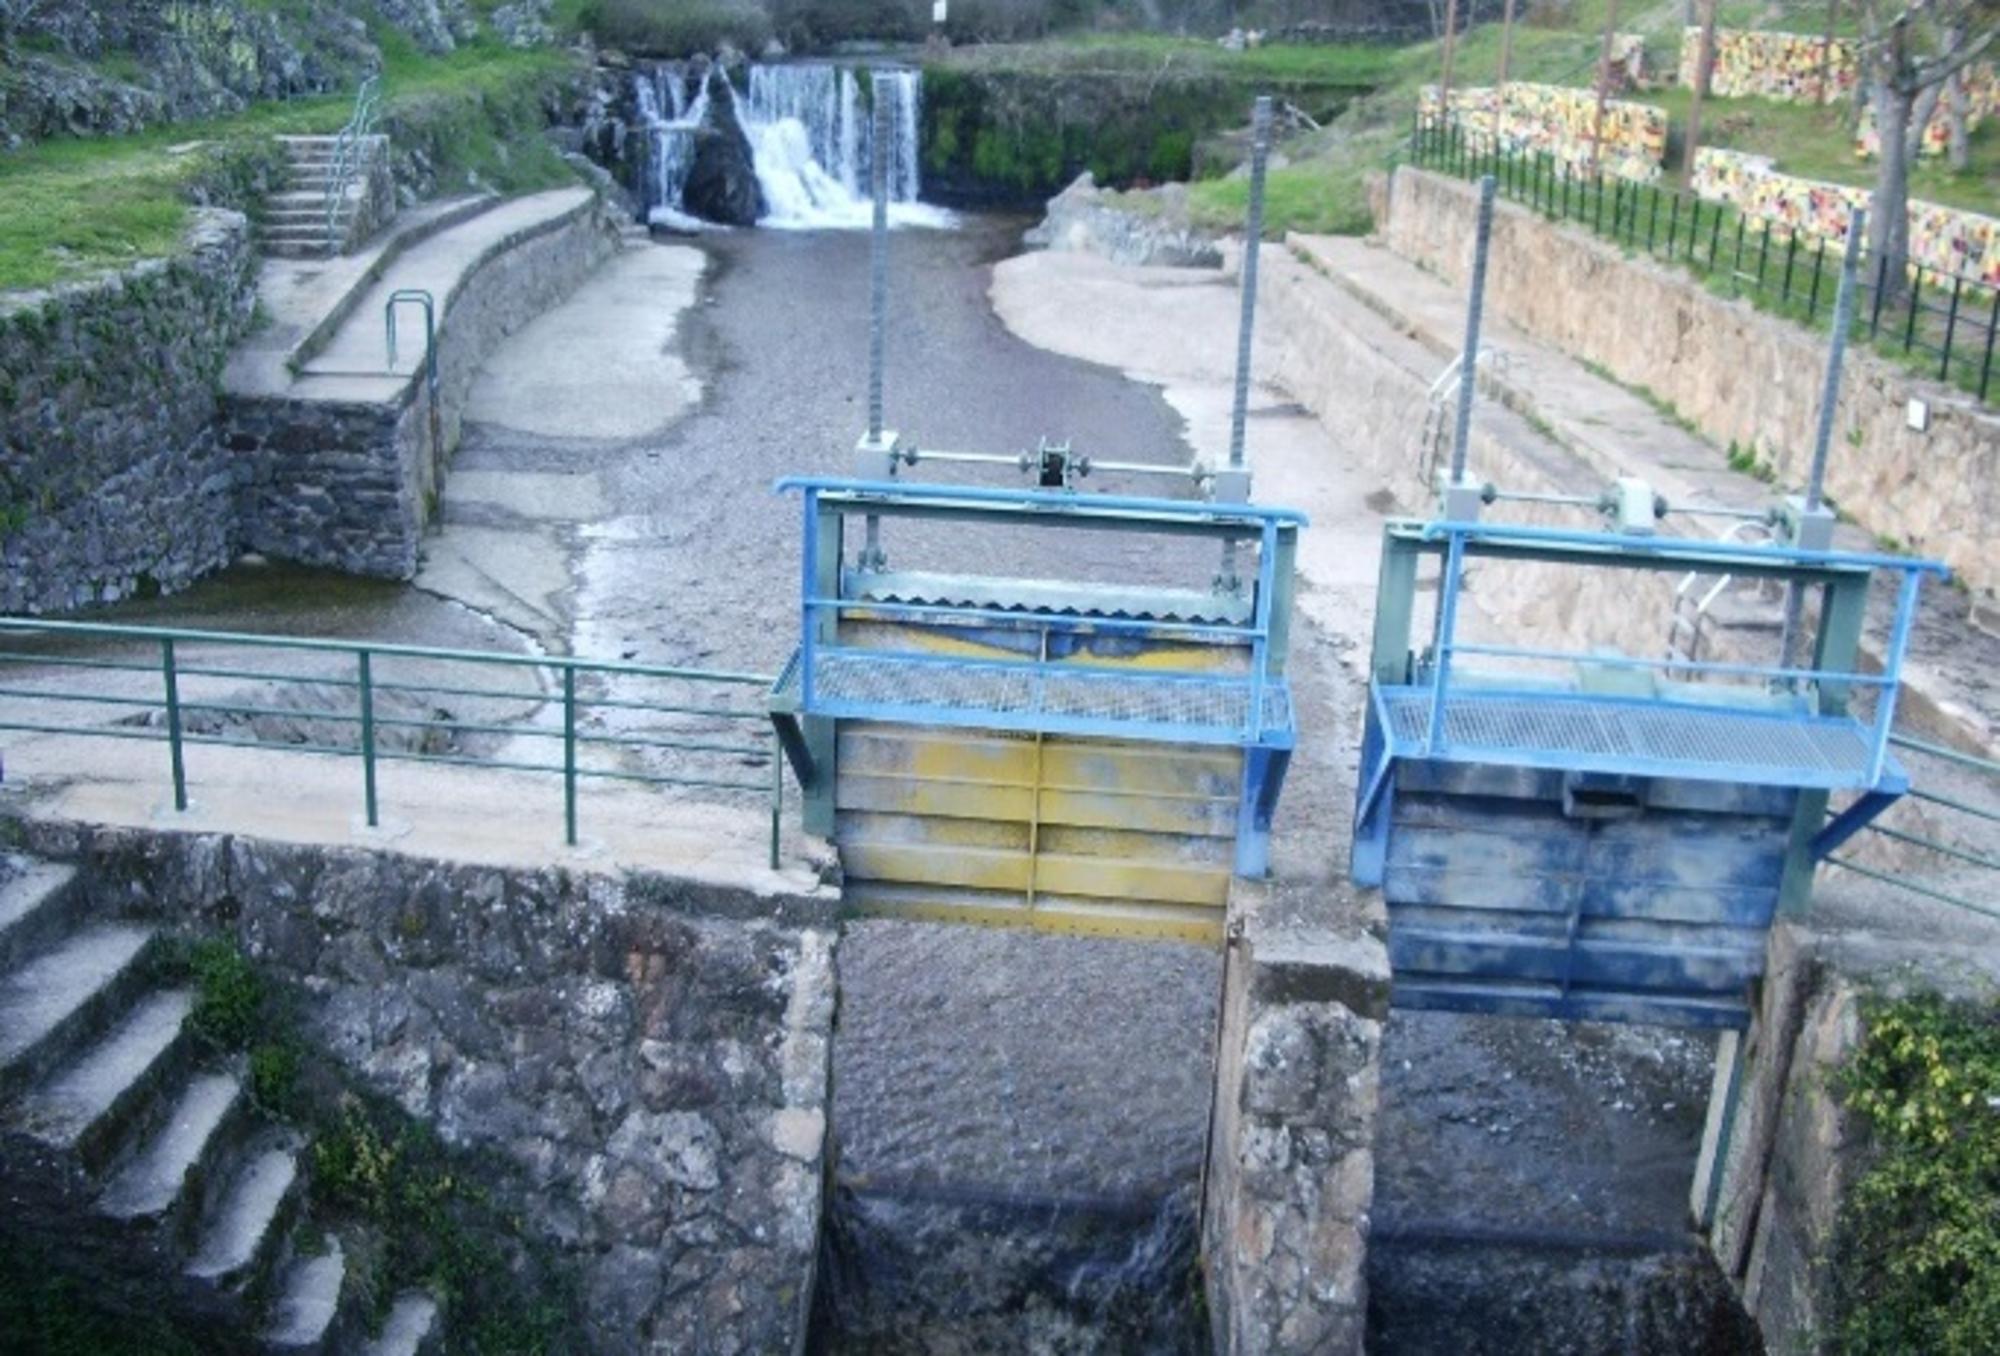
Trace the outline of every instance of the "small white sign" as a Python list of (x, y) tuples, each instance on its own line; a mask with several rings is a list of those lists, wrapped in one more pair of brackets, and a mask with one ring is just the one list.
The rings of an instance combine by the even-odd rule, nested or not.
[(948, 0), (934, 0), (932, 11), (933, 24), (942, 25), (947, 22), (947, 8)]
[(1906, 414), (1906, 425), (1911, 430), (1921, 432), (1927, 431), (1929, 420), (1929, 407), (1926, 401), (1916, 398), (1912, 398), (1907, 401)]

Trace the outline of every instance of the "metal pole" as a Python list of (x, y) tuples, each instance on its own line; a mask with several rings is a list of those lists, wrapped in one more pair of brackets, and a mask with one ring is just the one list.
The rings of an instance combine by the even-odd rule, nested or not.
[(162, 650), (162, 667), (175, 811), (185, 812), (188, 807), (183, 751), (182, 728), (173, 639), (164, 637), (161, 642)]
[[(1804, 508), (1809, 515), (1821, 507), (1849, 329), (1853, 320), (1858, 262), (1866, 227), (1866, 208), (1854, 209), (1847, 236), (1836, 298), (1815, 441), (1804, 496)], [(1794, 668), (1800, 636), (1803, 607), (1803, 588), (1795, 581), (1788, 586), (1781, 635), (1780, 667)]]
[(370, 653), (364, 649), (357, 652), (360, 712), (360, 733), (364, 775), (365, 820), (369, 828), (379, 827), (373, 691)]
[[(1245, 469), (1245, 441), (1253, 345), (1259, 259), (1272, 108), (1270, 96), (1258, 96), (1253, 107), (1250, 177), (1244, 245), (1240, 271), (1240, 305), (1236, 368), (1231, 417), (1228, 466), (1232, 472)], [(1236, 544), (1234, 538), (1225, 538), (1221, 545), (1221, 560), (1215, 588), (1220, 592), (1231, 595), (1240, 591), (1241, 581), (1236, 569)]]
[(1461, 356), (1458, 399), (1453, 448), (1451, 484), (1456, 485), (1461, 481), (1466, 470), (1473, 400), (1476, 386), (1478, 352), (1496, 189), (1495, 180), (1489, 175), (1481, 180), (1470, 296), (1468, 304), (1464, 345)]
[[(888, 232), (888, 152), (891, 142), (888, 101), (881, 96), (880, 71), (873, 71), (870, 84), (872, 136), (870, 150), (870, 167), (873, 207), (871, 241), (868, 419), (868, 437), (871, 444), (880, 444), (884, 430), (884, 390)], [(876, 568), (882, 561), (879, 515), (870, 514), (865, 517), (865, 538), (861, 558), (862, 569)]]
[(567, 846), (575, 847), (578, 841), (576, 784), (577, 776), (575, 679), (575, 665), (567, 662), (563, 667), (563, 711), (565, 838)]
[(1806, 491), (1806, 505), (1809, 510), (1820, 507), (1849, 331), (1853, 318), (1859, 255), (1865, 231), (1867, 212), (1862, 206), (1854, 209), (1846, 242), (1835, 306), (1813, 454)]
[(1237, 358), (1229, 446), (1229, 467), (1239, 470), (1244, 464), (1244, 447), (1251, 368), (1258, 275), (1258, 260), (1261, 237), (1272, 106), (1269, 96), (1258, 96), (1254, 106), (1247, 224), (1241, 268), (1241, 291)]
[(1505, 0), (1503, 16), (1503, 29), (1499, 65), (1496, 80), (1497, 105), (1504, 110), (1506, 84), (1508, 80), (1511, 57), (1512, 33), (1515, 20), (1516, 0)]
[(781, 829), (784, 793), (784, 764), (781, 742), (774, 729), (771, 744), (771, 759), (773, 775), (769, 854), (769, 867), (774, 871), (779, 870), (781, 859)]
[(879, 439), (883, 431), (888, 223), (887, 149), (891, 133), (888, 127), (888, 105), (877, 93), (873, 101), (873, 133), (870, 150), (873, 207), (871, 245), (868, 415), (868, 433), (871, 440)]

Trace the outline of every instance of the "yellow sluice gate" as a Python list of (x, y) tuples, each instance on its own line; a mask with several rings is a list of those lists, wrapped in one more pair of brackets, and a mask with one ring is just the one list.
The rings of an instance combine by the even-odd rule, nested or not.
[[(805, 792), (804, 823), (839, 848), (847, 907), (860, 914), (1213, 945), (1223, 941), (1232, 876), (1264, 874), (1269, 828), (1295, 729), (1282, 660), (1298, 514), (1255, 506), (801, 479), (806, 500), (802, 645), (771, 694), (773, 719)], [(1176, 587), (886, 569), (870, 540), (860, 567), (847, 564), (842, 525), (846, 517), (1024, 525), (1241, 545), (1249, 577), (1226, 587)], [(1207, 564), (1183, 551), (1175, 570)]]
[(846, 901), (860, 913), (1099, 935), (1219, 943), (1223, 935), (1243, 764), (1240, 750), (850, 722), (840, 730), (836, 831), (846, 876)]

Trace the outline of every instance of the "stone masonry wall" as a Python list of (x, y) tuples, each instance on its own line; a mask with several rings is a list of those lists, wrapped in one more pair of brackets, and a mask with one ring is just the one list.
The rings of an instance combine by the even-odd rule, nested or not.
[(1209, 1159), (1204, 1179), (1202, 1244), (1214, 1349), (1223, 1356), (1302, 1352), (1360, 1354), (1366, 1335), (1365, 1263), (1374, 1185), (1374, 1145), (1382, 1026), (1388, 1014), (1389, 974), (1386, 948), (1360, 924), (1381, 911), (1373, 896), (1329, 883), (1345, 899), (1313, 914), (1354, 923), (1354, 928), (1264, 925), (1264, 891), (1238, 880), (1232, 890), (1232, 934), (1227, 955)]
[[(243, 544), (273, 556), (365, 575), (408, 579), (416, 573), (421, 533), (434, 513), (449, 458), (458, 443), (463, 405), (479, 366), (503, 338), (570, 294), (616, 247), (615, 229), (595, 199), (550, 225), (503, 241), (466, 275), (457, 292), (438, 300), (439, 438), (432, 444), (429, 392), (421, 375), (413, 375), (392, 401), (367, 404), (300, 396), (228, 398), (223, 404), (224, 442), (243, 462)], [(416, 327), (415, 308), (406, 308), (401, 323)]]
[[(1802, 484), (1813, 443), (1825, 361), (1825, 334), (1714, 295), (1680, 271), (1625, 255), (1620, 248), (1569, 228), (1551, 225), (1514, 204), (1496, 207), (1488, 301), (1508, 321), (1580, 359), (1599, 364), (1618, 380), (1651, 390), (1716, 443), (1753, 450), (1786, 484)], [(1993, 522), (2000, 511), (2000, 414), (1965, 394), (1916, 377), (1863, 347), (1850, 347), (1827, 483), (1829, 495), (1868, 530), (1946, 560), (1968, 587), (2000, 590), (2000, 559), (1989, 549)], [(1383, 234), (1394, 251), (1455, 283), (1465, 279), (1476, 207), (1475, 186), (1405, 166), (1395, 171)], [(1927, 432), (1906, 428), (1906, 407), (1915, 398), (1930, 408)]]
[(834, 997), (833, 930), (811, 899), (773, 898), (653, 876), (462, 866), (360, 849), (291, 845), (231, 836), (106, 829), (34, 820), (25, 829), (37, 854), (84, 863), (91, 908), (234, 937), (256, 964), (294, 983), (305, 1031), (368, 1084), (431, 1123), (449, 1144), (501, 1154), (529, 1184), (519, 1205), (532, 1229), (579, 1265), (587, 1328), (571, 1351), (702, 1355), (801, 1350), (816, 1258)]
[(1861, 1003), (1872, 992), (1899, 994), (1928, 989), (1958, 997), (1990, 995), (2000, 978), (2000, 956), (1989, 946), (1960, 946), (1938, 938), (1780, 922), (1771, 933), (1768, 971), (1754, 1025), (1741, 1041), (1742, 1067), (1730, 1116), (1726, 1058), (1719, 1061), (1717, 1088), (1691, 1203), (1697, 1219), (1705, 1215), (1719, 1158), (1721, 1177), (1707, 1239), (1720, 1267), (1737, 1289), (1772, 1351), (1831, 1352), (1839, 1320), (1830, 1268), (1842, 1206), (1867, 1162), (1867, 1134), (1840, 1102), (1836, 1079), (1865, 1037)]
[(236, 545), (231, 463), (213, 435), (217, 381), (229, 348), (249, 329), (255, 299), (255, 259), (245, 218), (235, 211), (201, 209), (180, 252), (100, 280), (0, 299), (0, 613), (47, 612), (118, 600), (155, 588), (172, 592), (229, 559)]

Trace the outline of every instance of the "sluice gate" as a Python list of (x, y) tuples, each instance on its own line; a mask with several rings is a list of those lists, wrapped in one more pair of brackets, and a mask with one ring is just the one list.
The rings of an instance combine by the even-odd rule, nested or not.
[[(1936, 562), (1816, 549), (1463, 521), (1390, 524), (1385, 531), (1352, 862), (1356, 882), (1381, 888), (1388, 908), (1395, 1001), (1402, 1006), (1719, 1027), (1747, 1026), (1773, 917), (1804, 908), (1816, 864), (1905, 793), (1909, 782), (1887, 747), (1920, 579), (1944, 572)], [(1820, 600), (1814, 615), (1798, 610), (1773, 662), (1726, 662), (1465, 642), (1457, 630), (1469, 560), (1553, 568), (1559, 575), (1697, 572), (1771, 581)], [(1882, 672), (1863, 672), (1858, 648), (1871, 581), (1878, 573), (1898, 579), (1891, 642)], [(1428, 647), (1412, 648), (1420, 564), (1435, 561), (1436, 601)], [(1852, 799), (1829, 821), (1829, 795)]]
[[(805, 826), (839, 844), (849, 902), (863, 912), (1107, 935), (1219, 942), (1231, 874), (1263, 874), (1270, 826), (1296, 731), (1284, 664), (1299, 513), (1250, 505), (909, 483), (801, 479), (784, 483), (803, 497), (802, 641), (773, 693), (774, 717), (805, 792)], [(964, 571), (888, 570), (885, 548), (899, 520), (951, 528), (929, 539), (957, 555), (958, 530), (1000, 529), (1020, 557), (1032, 541), (1077, 562), (1113, 556), (1151, 578), (1168, 572), (1159, 560), (1190, 542), (1215, 545), (1229, 566), (1220, 585), (1181, 587), (1127, 580), (1025, 578)], [(848, 525), (858, 517), (869, 524), (864, 542), (850, 551)], [(1089, 543), (1116, 534), (1119, 549), (1092, 554)]]

